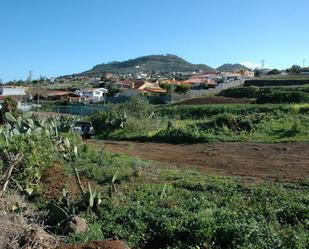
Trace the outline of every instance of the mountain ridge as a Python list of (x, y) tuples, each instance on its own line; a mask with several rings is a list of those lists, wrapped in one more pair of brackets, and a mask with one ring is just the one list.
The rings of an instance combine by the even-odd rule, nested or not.
[(114, 62), (98, 64), (91, 69), (80, 74), (86, 75), (91, 74), (97, 74), (105, 72), (114, 73), (121, 73), (152, 72), (188, 72), (201, 71), (206, 72), (215, 71), (215, 69), (207, 65), (203, 64), (193, 64), (178, 56), (170, 54), (164, 55), (150, 55), (146, 56), (138, 57), (134, 59), (130, 59), (125, 61), (114, 61)]
[(250, 70), (249, 68), (245, 66), (238, 63), (233, 64), (229, 63), (225, 63), (227, 64), (224, 64), (217, 68), (216, 70), (222, 72), (228, 72), (240, 70)]

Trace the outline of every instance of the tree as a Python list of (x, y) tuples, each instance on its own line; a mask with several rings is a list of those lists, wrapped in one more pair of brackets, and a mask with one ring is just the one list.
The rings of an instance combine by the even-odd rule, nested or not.
[(287, 71), (292, 73), (295, 74), (300, 74), (301, 70), (301, 67), (297, 65), (294, 65), (289, 69)]
[(279, 75), (281, 73), (278, 69), (275, 69), (271, 70), (271, 71), (266, 74), (268, 75)]
[(119, 92), (120, 94), (120, 89), (117, 88), (112, 86), (110, 86), (107, 88), (108, 90), (107, 96), (109, 97), (113, 97), (117, 95)]
[(254, 77), (260, 77), (260, 71), (258, 70), (257, 69), (254, 73)]
[(175, 92), (180, 94), (184, 94), (190, 90), (191, 88), (191, 86), (187, 85), (177, 85), (175, 89)]
[(172, 85), (173, 84), (166, 83), (162, 83), (161, 82), (160, 87), (166, 90), (166, 94), (170, 94), (171, 93)]
[(0, 123), (5, 123), (5, 119), (4, 115), (6, 112), (10, 112), (11, 113), (15, 116), (16, 116), (17, 108), (17, 102), (11, 97), (5, 97), (2, 106), (1, 112)]

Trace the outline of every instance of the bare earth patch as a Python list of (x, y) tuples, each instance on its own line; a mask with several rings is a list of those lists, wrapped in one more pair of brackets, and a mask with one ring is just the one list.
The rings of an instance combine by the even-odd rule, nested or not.
[(106, 240), (104, 241), (97, 241), (85, 244), (75, 245), (63, 245), (57, 248), (58, 249), (128, 249), (128, 247), (122, 241), (116, 240)]
[[(278, 143), (274, 144), (258, 143), (232, 142), (205, 143), (193, 144), (184, 144), (176, 145), (164, 143), (156, 143), (124, 142), (104, 141), (107, 149), (115, 153), (124, 153), (139, 158), (161, 162), (173, 166), (184, 168), (193, 168), (217, 175), (228, 176), (240, 176), (250, 180), (254, 180), (291, 181), (309, 179), (309, 143)], [(103, 141), (88, 141), (93, 144), (103, 143)]]

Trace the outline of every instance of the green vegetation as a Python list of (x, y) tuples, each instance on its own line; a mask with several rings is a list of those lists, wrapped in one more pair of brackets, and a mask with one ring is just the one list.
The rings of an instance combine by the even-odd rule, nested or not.
[[(38, 120), (30, 113), (18, 114), (14, 102), (7, 98), (4, 106), (2, 118), (4, 123), (0, 128), (0, 200), (17, 194), (25, 197), (36, 210), (36, 219), (45, 221), (48, 226), (48, 231), (56, 236), (66, 234), (66, 224), (69, 217), (75, 215), (86, 219), (90, 229), (83, 233), (72, 233), (62, 238), (67, 242), (81, 243), (117, 237), (125, 241), (133, 248), (167, 248), (174, 249), (189, 248), (218, 249), (233, 248), (242, 249), (255, 248), (259, 249), (282, 248), (308, 249), (309, 241), (308, 213), (309, 205), (309, 182), (305, 180), (294, 182), (275, 182), (249, 183), (237, 178), (217, 177), (193, 170), (171, 169), (164, 165), (109, 152), (102, 143), (88, 144), (83, 143), (80, 137), (72, 133), (72, 127), (75, 117), (52, 118), (47, 120)], [(276, 142), (309, 141), (309, 115), (308, 87), (268, 87), (262, 88), (252, 86), (225, 90), (221, 95), (230, 97), (255, 99), (258, 104), (152, 106), (143, 97), (133, 97), (129, 103), (110, 106), (108, 112), (99, 112), (89, 117), (99, 138), (155, 140), (176, 143), (224, 141), (245, 141)], [(27, 218), (27, 206), (10, 202), (3, 206), (0, 201), (0, 212), (22, 215), (29, 222), (34, 222)]]
[[(309, 185), (306, 181), (291, 183), (272, 183), (249, 184), (237, 179), (208, 176), (198, 171), (170, 170), (162, 165), (108, 152), (102, 147), (84, 144), (79, 138), (69, 132), (69, 120), (51, 119), (47, 121), (39, 121), (32, 118), (31, 113), (16, 117), (7, 112), (5, 126), (2, 127), (0, 139), (1, 151), (1, 195), (10, 195), (14, 191), (25, 196), (38, 211), (41, 219), (46, 221), (49, 226), (49, 231), (59, 235), (64, 235), (66, 218), (73, 214), (85, 218), (89, 225), (89, 232), (68, 235), (65, 240), (69, 242), (86, 242), (114, 237), (124, 240), (133, 248), (208, 248), (212, 249), (229, 248), (290, 248), (306, 249), (309, 243), (308, 230)], [(263, 118), (273, 112), (281, 119), (294, 118), (289, 136), (299, 136), (303, 131), (306, 119), (304, 113), (308, 114), (308, 105), (246, 106), (195, 106), (184, 106), (160, 108), (154, 113), (152, 108), (141, 99), (137, 98), (126, 106), (127, 118), (124, 122), (124, 129), (128, 129), (130, 122), (148, 127), (155, 120), (162, 122), (169, 117), (176, 121), (168, 122), (167, 132), (176, 131), (179, 122), (186, 124), (192, 122), (203, 130), (216, 129), (235, 131), (240, 127), (246, 132), (253, 128), (242, 118), (251, 116), (253, 125), (271, 117)], [(21, 216), (27, 207), (20, 208), (15, 204), (10, 207), (0, 207), (7, 213), (18, 212)], [(52, 174), (58, 182), (42, 180), (44, 175)], [(115, 113), (123, 113), (124, 106), (119, 106)], [(201, 121), (201, 112), (206, 117), (211, 114), (211, 118)], [(119, 130), (118, 125), (108, 127), (112, 130)], [(147, 114), (149, 123), (143, 123)], [(73, 175), (75, 183), (68, 181)], [(296, 112), (300, 120), (295, 122)], [(54, 190), (59, 184), (62, 189)], [(136, 108), (140, 108), (142, 112), (136, 112)], [(53, 171), (57, 164), (58, 171)], [(131, 130), (136, 128), (131, 124)], [(63, 133), (66, 129), (69, 133)]]
[(17, 112), (17, 104), (15, 100), (10, 97), (5, 97), (5, 99), (4, 99), (0, 113), (0, 124), (3, 124), (5, 121), (5, 116), (4, 116), (6, 112), (9, 112), (15, 116), (16, 116)]
[[(121, 162), (118, 167), (119, 172), (125, 172), (116, 185), (117, 190), (108, 198), (108, 193), (104, 193), (101, 206), (94, 211), (95, 215), (87, 216), (90, 222), (90, 232), (69, 237), (71, 242), (81, 242), (116, 236), (126, 241), (134, 248), (306, 248), (308, 241), (306, 223), (308, 216), (306, 211), (308, 207), (308, 183), (282, 185), (278, 184), (261, 184), (252, 186), (234, 179), (210, 177), (197, 172), (191, 171), (166, 170), (145, 162), (138, 162), (142, 175), (133, 175), (130, 163), (134, 163), (128, 157), (116, 156)], [(111, 167), (110, 160), (106, 166), (100, 166), (91, 177), (108, 188), (112, 174), (106, 177), (101, 173)], [(88, 153), (97, 153), (93, 150), (88, 148)], [(106, 184), (102, 183), (102, 179), (106, 179)], [(110, 157), (106, 153), (108, 162)], [(153, 168), (158, 168), (154, 173)], [(127, 165), (125, 169), (123, 165)]]
[(274, 69), (270, 71), (270, 73), (269, 71), (267, 75), (278, 75), (282, 72), (277, 69)]
[[(265, 79), (253, 80), (249, 80), (245, 81), (245, 86), (293, 86), (304, 85), (309, 84), (309, 79), (307, 78), (291, 78), (289, 79), (281, 78), (279, 79)], [(258, 75), (255, 76), (258, 77)]]
[(255, 99), (257, 104), (274, 103), (309, 103), (309, 87), (305, 86), (299, 87), (266, 87), (260, 88), (256, 86), (250, 86), (248, 87), (243, 87), (233, 88), (227, 89), (221, 92), (220, 95), (225, 97), (242, 98), (251, 98)]
[(240, 64), (224, 64), (216, 69), (221, 72), (230, 72), (242, 70), (250, 70), (250, 69)]
[[(308, 116), (309, 108), (308, 104), (288, 105), (259, 105), (255, 104), (217, 105), (185, 106), (170, 106), (154, 108), (144, 102), (137, 108), (131, 108), (139, 103), (136, 99), (137, 102), (128, 104), (128, 107), (123, 106), (108, 113), (98, 113), (91, 117), (97, 133), (101, 138), (119, 139), (148, 140), (163, 141), (175, 143), (192, 142), (229, 141), (255, 141), (268, 142), (291, 141), (309, 141), (309, 120)], [(126, 114), (126, 119), (121, 118), (124, 111)], [(111, 127), (110, 124), (116, 124)], [(298, 129), (294, 129), (297, 125)]]
[[(100, 64), (94, 67), (90, 70), (83, 73), (84, 74), (96, 74), (104, 72), (123, 73), (144, 71), (145, 72), (170, 72), (171, 70), (175, 72), (180, 72), (197, 71), (201, 70), (206, 72), (215, 70), (206, 65), (199, 64), (197, 65), (192, 64), (177, 56), (173, 55), (151, 55), (149, 56), (145, 56), (121, 62), (113, 62), (105, 64)], [(171, 61), (172, 62), (172, 69), (171, 66)]]
[(190, 90), (191, 88), (191, 86), (187, 85), (177, 85), (175, 88), (175, 92), (180, 94), (184, 94)]

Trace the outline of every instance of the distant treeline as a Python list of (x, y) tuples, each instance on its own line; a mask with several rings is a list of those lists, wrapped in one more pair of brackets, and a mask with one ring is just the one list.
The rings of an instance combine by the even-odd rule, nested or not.
[(247, 86), (281, 86), (298, 85), (302, 85), (309, 84), (309, 78), (305, 79), (286, 79), (288, 80), (283, 79), (279, 79), (263, 80), (249, 80), (245, 81), (244, 85)]

